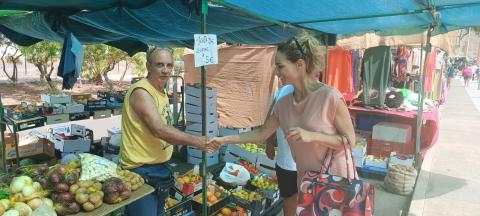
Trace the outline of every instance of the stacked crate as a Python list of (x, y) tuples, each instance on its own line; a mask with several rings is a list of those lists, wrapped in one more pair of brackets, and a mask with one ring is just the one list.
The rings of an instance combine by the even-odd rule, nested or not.
[(72, 103), (72, 99), (71, 95), (64, 94), (58, 95), (53, 95), (41, 94), (41, 100), (43, 103), (44, 114), (46, 118), (47, 125), (54, 124), (69, 122), (70, 118), (69, 114), (77, 112), (83, 112), (84, 106), (80, 104), (76, 104)]
[[(197, 136), (202, 136), (202, 103), (201, 88), (198, 86), (185, 85), (185, 109), (187, 123), (185, 132)], [(206, 93), (206, 132), (206, 136), (212, 138), (218, 136), (218, 125), (217, 102), (217, 90), (214, 88), (207, 88)], [(202, 153), (199, 149), (189, 146), (187, 149), (187, 163), (198, 164), (202, 161)], [(207, 158), (206, 165), (210, 166), (218, 163), (219, 157), (219, 152), (218, 151), (211, 153), (207, 153)]]

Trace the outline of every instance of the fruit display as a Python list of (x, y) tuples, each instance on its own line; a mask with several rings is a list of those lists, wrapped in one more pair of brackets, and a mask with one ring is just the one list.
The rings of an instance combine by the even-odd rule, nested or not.
[(171, 198), (168, 198), (166, 202), (165, 203), (165, 209), (171, 208), (172, 207), (179, 203), (179, 201), (175, 199)]
[(248, 215), (247, 211), (249, 211), (238, 205), (232, 204), (230, 204), (224, 207), (215, 214), (215, 216), (246, 216)]
[(253, 143), (246, 143), (244, 144), (240, 144), (238, 145), (239, 147), (244, 149), (249, 152), (254, 153), (256, 153), (261, 149), (263, 148), (259, 148), (257, 144)]
[(69, 191), (70, 195), (73, 196), (76, 202), (81, 205), (83, 210), (88, 212), (100, 207), (103, 203), (104, 194), (102, 190), (102, 183), (93, 181), (89, 181), (80, 181), (70, 186)]
[(120, 179), (122, 180), (126, 187), (132, 191), (134, 191), (141, 187), (145, 182), (143, 178), (138, 174), (127, 170), (123, 170), (119, 168), (118, 170), (117, 168), (117, 173)]
[[(214, 205), (215, 204), (221, 200), (229, 196), (230, 193), (222, 187), (210, 184), (210, 185), (207, 186), (207, 205), (210, 206)], [(198, 194), (194, 199), (196, 202), (201, 204), (203, 203), (202, 194)]]
[(245, 189), (241, 189), (234, 192), (231, 194), (236, 198), (238, 198), (245, 201), (250, 202), (257, 201), (261, 201), (265, 198), (262, 195), (257, 192), (253, 191), (250, 191)]
[(265, 190), (278, 190), (278, 183), (276, 177), (277, 176), (273, 176), (261, 175), (263, 176), (259, 176), (255, 177), (252, 181), (252, 184), (260, 189)]
[(243, 160), (239, 160), (239, 164), (241, 165), (246, 169), (252, 174), (259, 174), (260, 172), (253, 164), (247, 161)]
[(202, 179), (200, 175), (197, 173), (189, 172), (184, 175), (177, 178), (177, 182), (181, 183), (182, 184), (187, 184), (191, 183), (193, 184), (197, 184), (201, 183)]

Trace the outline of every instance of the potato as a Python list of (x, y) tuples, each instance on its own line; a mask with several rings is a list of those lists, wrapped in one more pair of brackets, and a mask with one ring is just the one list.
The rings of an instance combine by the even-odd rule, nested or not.
[(93, 185), (94, 183), (93, 181), (89, 180), (85, 181), (79, 181), (78, 183), (81, 188), (87, 188)]
[(82, 204), (86, 203), (89, 199), (89, 195), (84, 193), (77, 193), (75, 197), (75, 199), (78, 203)]
[(103, 198), (104, 194), (104, 192), (100, 190), (101, 191), (94, 192), (97, 194), (99, 194), (97, 195)]
[(103, 197), (96, 193), (93, 193), (89, 195), (89, 201), (95, 205), (96, 204), (102, 201)]
[(101, 201), (95, 204), (94, 205), (95, 209), (96, 208), (100, 207), (103, 203), (103, 202), (104, 201), (100, 200)]
[(95, 182), (93, 185), (94, 188), (98, 190), (101, 190), (102, 188), (102, 184), (99, 182)]
[(85, 195), (87, 192), (87, 188), (81, 187), (76, 191), (76, 194), (80, 193), (84, 193)]
[(71, 185), (69, 189), (69, 193), (72, 195), (75, 195), (77, 190), (79, 189), (79, 185), (78, 184), (75, 184)]
[(90, 202), (86, 202), (82, 204), (82, 208), (86, 211), (88, 212), (94, 210), (95, 208), (94, 204), (93, 204)]

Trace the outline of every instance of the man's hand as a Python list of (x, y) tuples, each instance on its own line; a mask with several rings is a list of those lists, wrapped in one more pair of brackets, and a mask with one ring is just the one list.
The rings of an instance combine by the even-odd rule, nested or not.
[(209, 153), (214, 152), (216, 149), (211, 148), (208, 144), (209, 138), (205, 136), (201, 136), (203, 137), (198, 137), (196, 143), (196, 147), (202, 150), (203, 151), (207, 151)]
[(312, 141), (313, 140), (312, 135), (312, 133), (303, 129), (299, 127), (295, 127), (290, 129), (285, 132), (285, 140), (286, 138), (290, 145), (291, 144), (295, 142), (297, 143), (299, 142), (304, 143), (308, 143)]
[(224, 145), (225, 145), (225, 144), (222, 138), (220, 137), (216, 137), (208, 141), (208, 148), (212, 149), (216, 149), (214, 151), (218, 149)]

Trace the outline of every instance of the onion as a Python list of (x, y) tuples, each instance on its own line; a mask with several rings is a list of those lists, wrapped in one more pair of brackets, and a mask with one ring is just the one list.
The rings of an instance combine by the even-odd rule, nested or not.
[(28, 206), (29, 206), (34, 210), (40, 207), (43, 203), (43, 201), (39, 198), (35, 198), (27, 202)]
[(10, 191), (11, 193), (15, 193), (22, 192), (23, 189), (25, 185), (25, 182), (20, 179), (20, 177), (17, 177), (13, 179), (11, 184), (10, 185)]
[(38, 182), (33, 182), (33, 184), (32, 185), (35, 191), (39, 191), (42, 190), (42, 187), (40, 183)]
[(30, 197), (35, 192), (35, 188), (34, 190), (33, 186), (25, 186), (22, 191), (23, 196), (26, 197)]
[(2, 215), (5, 216), (20, 216), (20, 215), (19, 211), (15, 210), (16, 209), (12, 209), (10, 210), (9, 210)]
[(28, 216), (32, 214), (32, 210), (27, 204), (20, 202), (16, 203), (15, 202), (14, 209), (17, 210), (20, 214), (20, 216)]

